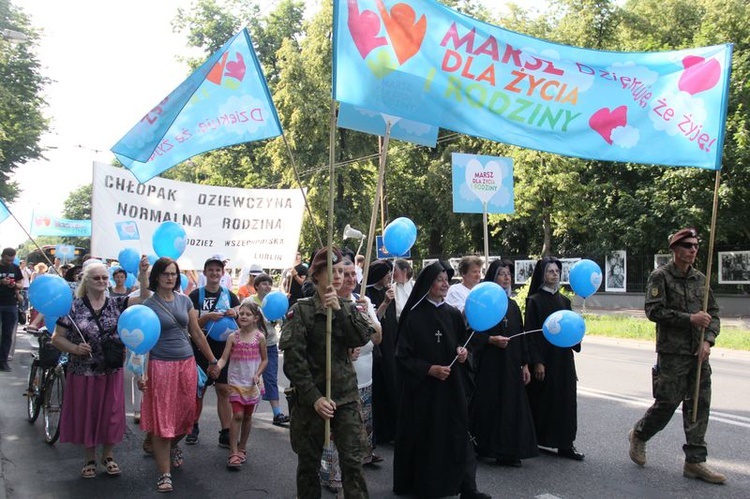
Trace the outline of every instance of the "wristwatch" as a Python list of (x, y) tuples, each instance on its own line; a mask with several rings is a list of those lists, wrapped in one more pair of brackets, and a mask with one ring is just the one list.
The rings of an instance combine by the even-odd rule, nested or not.
[(214, 360), (209, 362), (209, 365), (216, 365), (218, 364), (218, 360), (216, 359)]

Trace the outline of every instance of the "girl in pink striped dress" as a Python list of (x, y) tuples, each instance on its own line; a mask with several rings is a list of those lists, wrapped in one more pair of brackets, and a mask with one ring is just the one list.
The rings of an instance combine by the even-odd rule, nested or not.
[(245, 300), (240, 306), (237, 322), (241, 328), (228, 336), (225, 349), (221, 358), (217, 363), (220, 370), (229, 362), (228, 375), (228, 383), (230, 390), (229, 398), (233, 413), (229, 434), (230, 452), (227, 467), (232, 470), (239, 470), (246, 460), (246, 447), (251, 428), (253, 412), (264, 391), (261, 376), (267, 364), (265, 320), (258, 305), (251, 300)]

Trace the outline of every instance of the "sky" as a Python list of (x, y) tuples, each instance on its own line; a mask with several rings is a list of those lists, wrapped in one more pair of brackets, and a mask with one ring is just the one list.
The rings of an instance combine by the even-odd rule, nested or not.
[[(43, 160), (29, 162), (18, 168), (12, 178), (19, 183), (22, 193), (8, 208), (28, 230), (33, 213), (61, 217), (64, 202), (72, 191), (91, 182), (93, 161), (110, 164), (114, 156), (108, 150), (144, 115), (188, 76), (185, 65), (177, 61), (177, 57), (186, 53), (185, 36), (172, 31), (171, 23), (179, 7), (189, 9), (191, 2), (187, 0), (130, 0), (124, 3), (98, 0), (72, 0), (67, 2), (31, 0), (12, 0), (13, 4), (23, 9), (31, 17), (31, 24), (42, 32), (37, 51), (43, 74), (54, 81), (44, 90), (48, 105), (45, 114), (51, 121), (52, 132), (42, 137), (42, 146), (48, 149)], [(10, 218), (0, 224), (0, 247), (16, 246), (29, 239), (16, 222)], [(506, 0), (481, 0), (492, 12), (499, 13)], [(280, 0), (257, 0), (265, 14)], [(545, 0), (515, 1), (527, 8), (545, 5)], [(322, 0), (306, 0), (312, 7)]]

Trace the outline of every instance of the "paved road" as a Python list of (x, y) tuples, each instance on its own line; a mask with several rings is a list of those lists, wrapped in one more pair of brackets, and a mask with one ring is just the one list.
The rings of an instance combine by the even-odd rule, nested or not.
[[(582, 464), (547, 455), (525, 462), (522, 469), (499, 468), (487, 462), (480, 463), (478, 473), (479, 487), (497, 497), (530, 498), (750, 498), (750, 431), (750, 401), (747, 388), (750, 375), (750, 353), (715, 350), (712, 356), (714, 376), (714, 409), (708, 435), (710, 463), (730, 477), (727, 485), (717, 486), (685, 478), (681, 475), (683, 439), (679, 414), (648, 446), (648, 466), (636, 467), (627, 457), (626, 433), (650, 403), (649, 369), (655, 357), (651, 343), (587, 337), (581, 354), (577, 358), (580, 381), (578, 448), (587, 454)], [(43, 441), (41, 420), (32, 426), (26, 420), (23, 392), (31, 356), (23, 350), (28, 341), (21, 335), (12, 373), (0, 373), (0, 498), (138, 498), (156, 496), (154, 461), (140, 453), (141, 432), (130, 422), (124, 442), (116, 448), (117, 458), (124, 471), (121, 477), (111, 478), (101, 473), (95, 480), (83, 480), (77, 475), (83, 463), (82, 450), (66, 443), (48, 447)], [(200, 444), (186, 448), (185, 466), (174, 473), (175, 491), (170, 497), (222, 497), (238, 495), (248, 498), (290, 498), (295, 496), (294, 480), (295, 458), (289, 446), (287, 430), (272, 426), (270, 407), (265, 403), (258, 409), (250, 442), (249, 462), (238, 474), (225, 469), (227, 451), (216, 446), (218, 428), (213, 393), (209, 391), (203, 419)], [(377, 451), (386, 458), (384, 465), (365, 472), (372, 498), (392, 498), (392, 448), (383, 445)], [(324, 491), (324, 499), (334, 495)]]

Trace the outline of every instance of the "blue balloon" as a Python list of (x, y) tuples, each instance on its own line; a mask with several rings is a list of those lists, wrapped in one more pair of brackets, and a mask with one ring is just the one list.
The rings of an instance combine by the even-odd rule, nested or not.
[(217, 341), (225, 342), (231, 333), (239, 329), (238, 325), (232, 317), (225, 316), (217, 321), (208, 321), (206, 324), (206, 329), (208, 332), (208, 336)]
[(69, 314), (73, 299), (72, 291), (68, 283), (61, 277), (57, 275), (45, 274), (34, 279), (29, 288), (29, 299), (33, 307), (42, 314), (57, 317)]
[(564, 348), (573, 346), (580, 343), (585, 333), (585, 323), (582, 317), (578, 314), (569, 310), (560, 310), (548, 316), (543, 325), (543, 333), (546, 339), (551, 343), (556, 346)]
[(147, 258), (149, 263), (149, 265), (153, 266), (155, 262), (156, 262), (158, 258), (156, 255), (150, 254), (146, 256), (148, 257)]
[(189, 280), (187, 276), (184, 274), (180, 274), (180, 287), (183, 292), (186, 290), (189, 284)]
[(399, 217), (394, 220), (394, 222), (404, 223), (408, 226), (410, 231), (414, 233), (413, 234), (416, 241), (417, 230), (416, 226), (412, 220), (406, 217)]
[(20, 260), (18, 256), (14, 257), (13, 263), (17, 266), (21, 265), (20, 264)]
[(286, 313), (289, 307), (289, 300), (285, 293), (280, 291), (272, 291), (263, 300), (261, 306), (263, 313), (267, 320), (274, 321), (283, 317)]
[(119, 252), (118, 256), (118, 260), (121, 268), (122, 268), (127, 272), (133, 274), (137, 274), (139, 270), (140, 255), (136, 249), (130, 248), (125, 248)]
[(50, 316), (46, 316), (46, 315), (43, 317), (44, 325), (48, 330), (48, 331), (53, 332), (55, 328), (56, 323), (59, 318), (60, 317)]
[(158, 340), (160, 336), (160, 322), (158, 317), (152, 309), (144, 305), (137, 304), (127, 308), (120, 316), (117, 325), (118, 333), (123, 344), (137, 354), (144, 354), (151, 350)]
[(156, 254), (160, 257), (168, 257), (177, 260), (182, 254), (186, 247), (186, 233), (183, 227), (175, 222), (169, 221), (161, 224), (154, 233), (152, 239), (152, 244)]
[(403, 217), (395, 220), (386, 226), (383, 235), (383, 241), (385, 248), (390, 255), (395, 256), (401, 256), (407, 254), (410, 249), (416, 241), (417, 234), (416, 227), (413, 223), (409, 223)]
[(124, 283), (126, 288), (132, 288), (135, 284), (137, 281), (137, 279), (135, 275), (131, 273), (128, 273), (126, 277), (125, 283)]
[(602, 281), (602, 272), (600, 267), (594, 261), (587, 259), (582, 259), (574, 264), (570, 271), (569, 278), (570, 284), (574, 292), (585, 299), (596, 292), (600, 286)]
[(479, 284), (472, 288), (467, 297), (465, 304), (464, 313), (471, 328), (478, 332), (487, 331), (499, 323), (506, 314), (508, 306), (508, 299), (507, 294), (503, 288), (496, 283), (487, 281)]

